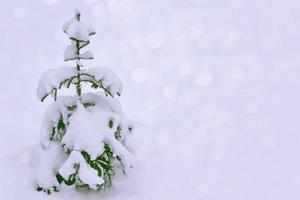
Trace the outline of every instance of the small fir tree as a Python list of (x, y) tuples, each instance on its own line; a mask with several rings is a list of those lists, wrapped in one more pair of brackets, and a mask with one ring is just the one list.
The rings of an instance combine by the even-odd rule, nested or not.
[[(76, 61), (76, 67), (67, 66), (63, 66), (57, 69), (52, 69), (45, 72), (41, 78), (39, 84), (37, 91), (38, 98), (43, 101), (49, 96), (53, 97), (54, 101), (47, 109), (43, 122), (41, 132), (41, 139), (42, 147), (40, 153), (39, 169), (37, 169), (38, 177), (36, 190), (48, 193), (54, 192), (58, 192), (63, 185), (71, 186), (79, 190), (104, 190), (112, 186), (112, 176), (119, 171), (125, 173), (128, 169), (132, 167), (134, 158), (126, 146), (126, 142), (132, 131), (133, 126), (128, 122), (123, 114), (122, 109), (117, 99), (112, 97), (121, 96), (122, 85), (118, 77), (108, 68), (100, 67), (84, 69), (81, 60), (93, 59), (93, 54), (89, 50), (82, 53), (82, 49), (88, 45), (90, 41), (89, 38), (96, 33), (92, 27), (81, 21), (81, 16), (79, 11), (75, 11), (75, 16), (64, 24), (63, 29), (71, 41), (71, 45), (67, 46), (64, 55), (64, 61)], [(59, 96), (58, 91), (64, 86), (69, 89), (73, 84), (76, 89), (76, 95), (72, 96)], [(95, 93), (82, 93), (82, 84), (89, 84), (92, 88), (100, 90)]]

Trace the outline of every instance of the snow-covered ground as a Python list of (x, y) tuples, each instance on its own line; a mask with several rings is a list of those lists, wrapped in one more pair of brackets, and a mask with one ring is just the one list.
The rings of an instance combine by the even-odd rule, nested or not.
[[(256, 199), (269, 200), (298, 200), (300, 196), (300, 93), (300, 22), (300, 2), (295, 0), (113, 0), (11, 0), (1, 2), (0, 13), (0, 30), (1, 34), (0, 67), (1, 71), (0, 86), (1, 95), (0, 100), (0, 199), (10, 200), (23, 199), (60, 199), (153, 200), (201, 199), (212, 200)], [(40, 77), (45, 70), (63, 65), (63, 53), (69, 41), (61, 29), (63, 23), (72, 16), (75, 8), (81, 9), (83, 20), (87, 21), (95, 27), (97, 33), (91, 40), (90, 48), (96, 59), (82, 63), (87, 67), (104, 66), (111, 68), (123, 82), (124, 90), (120, 100), (126, 115), (137, 123), (137, 134), (135, 138), (137, 163), (134, 169), (125, 177), (116, 177), (115, 186), (109, 192), (86, 194), (66, 190), (50, 196), (35, 192), (32, 187), (32, 172), (31, 165), (35, 159), (35, 149), (40, 140), (39, 134), (43, 115), (50, 101), (41, 104), (36, 96), (36, 88)]]

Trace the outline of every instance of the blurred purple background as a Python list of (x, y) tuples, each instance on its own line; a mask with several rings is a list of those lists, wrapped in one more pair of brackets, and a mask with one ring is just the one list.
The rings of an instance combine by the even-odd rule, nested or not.
[[(69, 42), (62, 30), (62, 24), (73, 15), (73, 11), (77, 8), (82, 11), (82, 20), (94, 25), (97, 33), (91, 40), (90, 49), (94, 52), (95, 59), (84, 63), (85, 67), (104, 66), (113, 69), (123, 82), (125, 89), (120, 99), (126, 114), (132, 119), (148, 127), (148, 133), (143, 135), (143, 144), (138, 156), (144, 165), (142, 174), (143, 180), (138, 179), (137, 184), (144, 195), (143, 199), (199, 199), (232, 200), (236, 199), (289, 200), (296, 200), (300, 198), (300, 105), (300, 1), (293, 0), (148, 0), (12, 0), (2, 2), (0, 10), (0, 33), (1, 37), (0, 66), (1, 71), (0, 86), (1, 93), (0, 100), (0, 158), (4, 159), (11, 155), (17, 155), (25, 149), (39, 142), (39, 131), (43, 114), (50, 100), (43, 104), (36, 98), (36, 87), (42, 73), (50, 68), (55, 68), (64, 63), (62, 56), (65, 47)], [(136, 197), (134, 191), (130, 199), (142, 199)]]

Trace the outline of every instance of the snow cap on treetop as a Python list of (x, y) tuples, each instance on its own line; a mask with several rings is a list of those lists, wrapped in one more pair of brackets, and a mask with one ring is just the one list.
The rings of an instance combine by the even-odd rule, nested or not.
[(68, 35), (70, 39), (75, 40), (82, 42), (89, 42), (89, 36), (96, 34), (94, 28), (87, 24), (79, 20), (81, 15), (79, 10), (75, 10), (75, 16), (71, 19), (66, 22), (63, 27), (63, 31)]
[(80, 16), (81, 14), (79, 10), (77, 8), (75, 11), (75, 17), (79, 22), (80, 20)]

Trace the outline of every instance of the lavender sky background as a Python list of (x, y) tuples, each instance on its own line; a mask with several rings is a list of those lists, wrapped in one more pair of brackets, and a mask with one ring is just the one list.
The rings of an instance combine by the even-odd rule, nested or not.
[[(1, 73), (0, 86), (1, 93), (0, 100), (0, 147), (1, 171), (6, 173), (10, 167), (2, 162), (9, 158), (16, 156), (15, 169), (22, 168), (24, 151), (39, 142), (39, 131), (43, 114), (50, 100), (43, 104), (36, 98), (36, 87), (42, 73), (50, 68), (55, 68), (64, 63), (62, 57), (64, 49), (69, 41), (61, 29), (64, 22), (73, 16), (74, 9), (79, 8), (82, 13), (82, 20), (94, 25), (97, 33), (91, 40), (90, 48), (93, 52), (95, 59), (84, 63), (86, 67), (103, 66), (110, 67), (122, 79), (125, 89), (120, 99), (126, 114), (133, 120), (147, 127), (137, 154), (143, 168), (136, 171), (140, 174), (133, 179), (131, 189), (121, 194), (124, 199), (199, 199), (220, 200), (229, 199), (296, 200), (300, 198), (300, 93), (300, 1), (294, 0), (147, 0), (11, 0), (1, 2), (0, 13), (0, 33), (1, 37), (0, 62)], [(4, 197), (8, 197), (9, 189), (0, 193)], [(2, 173), (0, 182), (4, 182), (6, 174)], [(118, 197), (112, 195), (104, 198), (111, 199)]]

